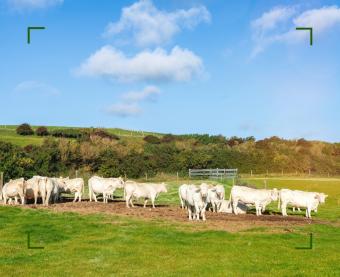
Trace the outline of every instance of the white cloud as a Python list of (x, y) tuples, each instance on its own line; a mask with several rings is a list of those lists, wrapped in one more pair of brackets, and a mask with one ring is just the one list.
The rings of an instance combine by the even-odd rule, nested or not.
[(41, 9), (47, 8), (62, 4), (64, 0), (7, 0), (8, 4), (11, 9), (20, 11), (24, 10), (28, 10)]
[(336, 6), (330, 6), (328, 7), (324, 7), (319, 9), (315, 9), (309, 10), (304, 12), (293, 20), (294, 24), (294, 25), (299, 26), (313, 27), (313, 31), (318, 32), (322, 32), (330, 28), (339, 23), (340, 23), (340, 9)]
[(121, 97), (126, 101), (137, 102), (139, 101), (151, 99), (149, 100), (155, 100), (155, 97), (160, 94), (160, 91), (158, 87), (152, 86), (148, 86), (143, 89), (144, 90), (138, 91), (131, 91), (126, 93)]
[(203, 65), (201, 59), (192, 52), (186, 49), (175, 46), (168, 54), (164, 49), (158, 48), (152, 51), (145, 50), (132, 57), (128, 57), (122, 52), (108, 45), (103, 47), (88, 58), (76, 71), (77, 75), (94, 76), (100, 76), (109, 77), (119, 81), (127, 82), (136, 81), (186, 81), (191, 80), (194, 76), (203, 72)]
[(54, 87), (44, 83), (32, 80), (30, 81), (25, 81), (18, 84), (14, 89), (14, 91), (18, 92), (29, 93), (37, 93), (49, 95), (56, 95), (60, 94), (60, 91)]
[(143, 90), (137, 91), (132, 91), (124, 93), (121, 97), (122, 101), (117, 104), (115, 104), (108, 108), (107, 110), (110, 114), (122, 117), (135, 116), (142, 114), (142, 110), (140, 107), (140, 102), (147, 100), (155, 100), (156, 96), (160, 94), (160, 89), (155, 86), (146, 86)]
[(254, 57), (263, 51), (273, 43), (279, 43), (292, 44), (302, 42), (308, 42), (309, 32), (297, 31), (296, 27), (313, 27), (313, 35), (319, 35), (324, 32), (329, 30), (334, 26), (340, 23), (340, 9), (336, 6), (327, 6), (317, 9), (313, 9), (305, 11), (295, 16), (292, 16), (297, 13), (294, 8), (285, 7), (277, 8), (265, 13), (259, 18), (253, 21), (251, 24), (253, 31), (253, 39), (255, 43), (251, 56)]
[(295, 9), (292, 7), (275, 7), (269, 11), (262, 14), (262, 16), (255, 20), (251, 23), (252, 28), (257, 32), (261, 33), (274, 29), (279, 23), (287, 20), (295, 13)]
[(139, 107), (137, 103), (119, 103), (111, 106), (107, 109), (107, 112), (110, 114), (122, 117), (136, 116), (142, 113), (142, 111), (140, 107)]
[(158, 45), (169, 42), (173, 36), (180, 32), (183, 29), (191, 29), (202, 22), (210, 22), (211, 17), (209, 11), (203, 6), (199, 6), (193, 7), (187, 10), (178, 10), (171, 12), (162, 11), (157, 9), (150, 0), (141, 0), (128, 7), (123, 8), (121, 16), (119, 21), (114, 23), (109, 23), (104, 34), (106, 36), (110, 36), (120, 34), (131, 31), (133, 39), (139, 46)]

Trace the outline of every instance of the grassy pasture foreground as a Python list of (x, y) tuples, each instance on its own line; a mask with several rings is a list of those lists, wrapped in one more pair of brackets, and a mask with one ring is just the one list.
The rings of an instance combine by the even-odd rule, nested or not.
[[(318, 223), (292, 226), (288, 229), (283, 228), (259, 227), (249, 225), (248, 229), (232, 233), (219, 230), (205, 230), (204, 225), (209, 225), (209, 216), (206, 222), (193, 223), (169, 221), (161, 218), (148, 220), (131, 216), (100, 214), (83, 215), (69, 212), (54, 212), (47, 210), (0, 206), (0, 276), (161, 276), (315, 276), (340, 276), (339, 258), (340, 240), (339, 210), (340, 182), (336, 180), (317, 181), (313, 180), (288, 180), (272, 179), (267, 181), (267, 187), (282, 187), (320, 191), (330, 194), (326, 204), (320, 207), (319, 212), (314, 217)], [(169, 193), (160, 197), (159, 204), (174, 206), (178, 205), (177, 190), (179, 183), (171, 182)], [(31, 232), (31, 246), (45, 246), (43, 250), (27, 249), (27, 232)], [(311, 231), (314, 236), (314, 249), (295, 249), (308, 246)], [(264, 185), (262, 179), (248, 180), (260, 187)], [(275, 213), (277, 208), (275, 202), (270, 208), (269, 213)], [(228, 196), (230, 189), (230, 181), (226, 186)], [(119, 203), (109, 203), (109, 205), (116, 205)]]

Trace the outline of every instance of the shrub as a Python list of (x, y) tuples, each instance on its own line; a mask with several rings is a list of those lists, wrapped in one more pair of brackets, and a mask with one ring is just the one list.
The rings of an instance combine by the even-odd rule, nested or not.
[(20, 125), (16, 128), (16, 133), (20, 135), (33, 135), (34, 133), (34, 132), (29, 124), (25, 123)]
[(49, 133), (46, 127), (40, 126), (42, 127), (38, 127), (35, 132), (37, 136), (48, 136), (49, 134)]
[(52, 130), (50, 134), (55, 137), (73, 138), (81, 138), (84, 134), (83, 132), (77, 129), (68, 128), (66, 129), (58, 129)]
[(144, 141), (148, 142), (146, 143), (155, 144), (160, 144), (161, 141), (160, 140), (158, 137), (152, 135), (148, 135), (144, 137)]
[(106, 138), (112, 140), (118, 140), (120, 139), (117, 135), (108, 133), (108, 132), (102, 129), (96, 129), (92, 134), (92, 135), (97, 136), (102, 138)]
[(175, 136), (171, 134), (167, 134), (165, 135), (161, 138), (161, 142), (164, 143), (170, 143), (176, 140), (176, 136)]

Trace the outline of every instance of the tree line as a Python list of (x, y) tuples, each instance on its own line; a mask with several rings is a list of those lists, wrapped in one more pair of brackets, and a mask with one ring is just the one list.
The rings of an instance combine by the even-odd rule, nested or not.
[[(249, 173), (251, 169), (254, 173), (279, 172), (283, 171), (287, 173), (291, 172), (308, 173), (340, 175), (340, 144), (315, 141), (300, 140), (286, 140), (276, 137), (267, 138), (262, 140), (256, 140), (252, 137), (245, 138), (203, 135), (196, 134), (190, 135), (174, 135), (170, 134), (158, 137), (150, 135), (146, 136), (142, 139), (130, 137), (121, 138), (102, 129), (76, 129), (68, 128), (66, 134), (59, 131), (59, 135), (47, 134), (41, 146), (33, 145), (21, 147), (5, 142), (0, 142), (0, 171), (4, 172), (6, 179), (14, 178), (22, 176), (28, 178), (34, 175), (51, 176), (67, 175), (72, 170), (78, 170), (107, 177), (118, 176), (126, 176), (130, 178), (136, 178), (143, 177), (146, 172), (149, 177), (161, 172), (174, 174), (178, 172), (183, 175), (187, 173), (189, 168), (238, 168), (240, 173)], [(69, 137), (69, 133), (76, 133), (81, 135)]]

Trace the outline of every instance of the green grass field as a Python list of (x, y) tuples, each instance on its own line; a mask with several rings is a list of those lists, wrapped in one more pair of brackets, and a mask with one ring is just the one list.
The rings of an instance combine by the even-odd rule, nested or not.
[[(340, 180), (291, 180), (271, 179), (266, 182), (268, 187), (305, 189), (326, 192), (329, 196), (326, 202), (313, 217), (323, 222), (291, 227), (289, 231), (267, 228), (252, 228), (251, 223), (246, 231), (230, 233), (225, 231), (204, 230), (198, 227), (209, 223), (209, 216), (206, 223), (198, 222), (187, 224), (160, 219), (154, 220), (144, 220), (127, 216), (106, 215), (102, 214), (84, 215), (66, 212), (58, 213), (45, 210), (27, 209), (0, 206), (0, 276), (173, 276), (340, 276), (340, 223), (340, 211), (339, 207), (340, 191)], [(171, 181), (169, 193), (161, 196), (158, 203), (178, 206), (177, 189), (181, 182)], [(31, 246), (44, 246), (41, 250), (27, 248), (27, 232), (31, 232)], [(314, 249), (296, 249), (309, 246), (309, 235), (312, 231), (314, 238)], [(262, 188), (265, 183), (261, 179), (246, 180)], [(228, 199), (231, 182), (227, 181), (226, 187)], [(275, 203), (269, 207), (271, 212), (275, 212), (277, 208)]]
[[(9, 142), (22, 147), (32, 144), (35, 145), (40, 145), (43, 143), (44, 137), (40, 137), (35, 135), (29, 136), (23, 136), (16, 134), (17, 125), (0, 125), (0, 140), (2, 141)], [(106, 131), (124, 138), (141, 138), (144, 136), (151, 134), (157, 136), (162, 136), (158, 133), (139, 131), (122, 129), (118, 128), (105, 128)], [(81, 127), (73, 127), (51, 126), (45, 126), (50, 131), (57, 129), (61, 129), (74, 128), (76, 129)], [(34, 130), (39, 126), (31, 126)]]

